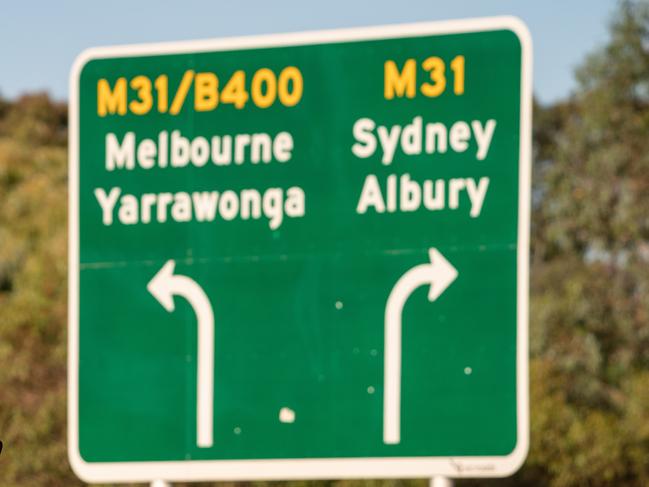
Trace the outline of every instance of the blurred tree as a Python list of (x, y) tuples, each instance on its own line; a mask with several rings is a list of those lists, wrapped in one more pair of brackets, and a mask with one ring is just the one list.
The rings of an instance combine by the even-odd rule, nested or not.
[(24, 95), (14, 103), (8, 104), (0, 98), (0, 135), (10, 136), (15, 140), (30, 144), (36, 144), (65, 145), (67, 141), (67, 104), (53, 102), (45, 92), (36, 94)]
[[(43, 143), (56, 141), (54, 137), (35, 137), (28, 142), (22, 138), (25, 127), (33, 123), (41, 126), (40, 134), (61, 131), (60, 119), (48, 111), (54, 107), (46, 98), (40, 97), (42, 105), (37, 114), (20, 112), (30, 103), (25, 98), (4, 110), (0, 125), (0, 303), (2, 321), (0, 327), (0, 435), (5, 445), (0, 461), (0, 485), (72, 485), (74, 481), (66, 463), (65, 427), (66, 285), (67, 238), (66, 233), (66, 199), (67, 171), (65, 148)], [(38, 124), (31, 118), (39, 118)]]
[(649, 124), (649, 6), (646, 2), (622, 2), (611, 25), (609, 44), (588, 58), (577, 74), (579, 88), (570, 101), (537, 111), (535, 123), (535, 191), (538, 199), (533, 211), (532, 260), (531, 352), (532, 440), (530, 456), (517, 485), (588, 486), (608, 485), (649, 486), (649, 393)]

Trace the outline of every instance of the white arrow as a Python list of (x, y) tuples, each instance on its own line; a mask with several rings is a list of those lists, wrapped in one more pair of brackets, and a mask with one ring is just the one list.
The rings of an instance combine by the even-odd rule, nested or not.
[(400, 440), (400, 427), (402, 344), (402, 312), (405, 304), (411, 294), (419, 287), (425, 285), (430, 285), (428, 296), (429, 301), (435, 301), (456, 278), (458, 274), (457, 270), (434, 248), (429, 248), (430, 263), (418, 265), (407, 271), (397, 282), (390, 293), (387, 303), (385, 313), (384, 378), (384, 399), (383, 440), (385, 444), (398, 444)]
[(214, 318), (211, 303), (203, 290), (195, 281), (188, 277), (180, 275), (174, 275), (175, 260), (168, 260), (147, 285), (148, 290), (168, 312), (173, 312), (175, 308), (173, 295), (183, 296), (190, 304), (196, 313), (198, 330), (197, 359), (197, 445), (202, 448), (211, 447), (213, 443), (213, 398), (214, 344)]

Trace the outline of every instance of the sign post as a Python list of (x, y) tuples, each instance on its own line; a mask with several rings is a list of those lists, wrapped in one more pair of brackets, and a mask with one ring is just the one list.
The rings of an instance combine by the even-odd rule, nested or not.
[(523, 463), (528, 447), (527, 313), (531, 103), (531, 44), (523, 23), (509, 17), (167, 44), (92, 49), (79, 56), (71, 76), (70, 135), (69, 458), (79, 477), (92, 482), (428, 477), (441, 486), (445, 478), (506, 476)]

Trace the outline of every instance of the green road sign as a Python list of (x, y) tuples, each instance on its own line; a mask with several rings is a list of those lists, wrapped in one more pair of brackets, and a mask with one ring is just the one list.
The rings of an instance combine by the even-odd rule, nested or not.
[(530, 174), (531, 50), (527, 29), (515, 18), (501, 18), (89, 50), (79, 57), (71, 75), (70, 208), (69, 456), (76, 474), (88, 481), (198, 480), (375, 477), (472, 477), (508, 475), (522, 464), (528, 447), (527, 305)]

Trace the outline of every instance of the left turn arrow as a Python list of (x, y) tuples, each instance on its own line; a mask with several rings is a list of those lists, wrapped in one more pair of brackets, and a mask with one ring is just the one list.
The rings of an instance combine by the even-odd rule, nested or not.
[(192, 279), (186, 276), (175, 274), (175, 260), (168, 260), (150, 281), (147, 286), (148, 290), (169, 313), (175, 310), (174, 295), (180, 296), (186, 299), (193, 308), (197, 318), (198, 333), (197, 356), (197, 445), (202, 448), (213, 447), (214, 352), (214, 318), (212, 306), (203, 289)]

